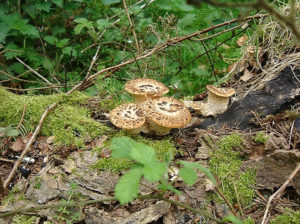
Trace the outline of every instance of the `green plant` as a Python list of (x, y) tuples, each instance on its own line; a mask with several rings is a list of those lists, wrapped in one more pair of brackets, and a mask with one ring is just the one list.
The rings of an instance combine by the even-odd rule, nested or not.
[[(80, 213), (71, 211), (66, 207), (59, 207), (57, 210), (58, 214), (59, 213), (56, 217), (56, 220), (64, 221), (67, 224), (72, 224), (77, 221), (80, 221)], [(78, 186), (76, 183), (72, 182), (68, 185), (70, 185), (70, 190), (66, 193), (68, 193), (68, 199), (66, 200), (62, 199), (63, 204), (64, 203), (69, 202), (74, 202), (75, 199), (78, 198), (79, 194), (76, 191), (78, 187)], [(79, 209), (81, 209), (80, 207)]]
[(254, 141), (258, 143), (262, 143), (262, 144), (266, 143), (267, 139), (268, 141), (268, 136), (265, 132), (261, 131), (260, 131), (258, 132), (257, 132), (254, 138)]
[(15, 216), (14, 216), (12, 220), (12, 224), (35, 224), (36, 222), (36, 218), (35, 216), (21, 215), (17, 215)]
[[(139, 193), (139, 185), (142, 178), (143, 178), (150, 182), (157, 184), (156, 194), (160, 200), (171, 201), (163, 197), (166, 191), (170, 191), (176, 194), (181, 194), (181, 192), (173, 186), (174, 181), (170, 182), (168, 175), (168, 168), (171, 162), (171, 158), (170, 154), (166, 154), (162, 162), (156, 158), (154, 149), (142, 143), (137, 142), (128, 137), (115, 137), (111, 143), (112, 157), (132, 160), (135, 162), (127, 173), (121, 177), (115, 188), (115, 197), (123, 204), (130, 202), (137, 198)], [(214, 175), (206, 168), (195, 162), (179, 161), (176, 163), (181, 166), (178, 174), (187, 185), (192, 186), (197, 181), (196, 170), (203, 172), (211, 180), (214, 185), (217, 185)], [(222, 222), (229, 221), (236, 223), (243, 223), (231, 214), (222, 220)], [(211, 218), (209, 215), (203, 212), (202, 215)]]
[(280, 224), (284, 223), (291, 224), (296, 224), (300, 223), (300, 212), (298, 211), (294, 211), (290, 209), (285, 209), (285, 213), (274, 218), (275, 219), (270, 220), (270, 224)]

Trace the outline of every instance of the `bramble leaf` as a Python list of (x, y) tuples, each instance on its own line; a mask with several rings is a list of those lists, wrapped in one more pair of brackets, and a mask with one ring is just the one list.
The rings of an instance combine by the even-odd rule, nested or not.
[(119, 200), (121, 204), (124, 204), (129, 202), (136, 198), (138, 194), (139, 190), (139, 183), (142, 176), (142, 169), (140, 168), (134, 168), (136, 169), (132, 169), (126, 173), (126, 174), (121, 177), (115, 188), (115, 197)]
[(195, 169), (186, 168), (188, 167), (184, 167), (179, 169), (179, 175), (188, 186), (190, 186), (194, 185), (197, 179), (197, 176), (195, 171), (193, 170)]
[(234, 216), (235, 215), (230, 214), (228, 215), (222, 219), (222, 221), (227, 222), (231, 222), (235, 224), (243, 224), (243, 222)]
[(58, 42), (58, 39), (54, 36), (52, 36), (48, 35), (50, 36), (45, 36), (44, 39), (47, 43), (54, 45)]
[(66, 38), (65, 39), (59, 40), (57, 44), (55, 45), (59, 48), (62, 48), (63, 47), (68, 43), (70, 39)]
[(177, 163), (180, 164), (187, 168), (192, 169), (197, 169), (204, 173), (213, 183), (216, 187), (217, 186), (217, 182), (213, 174), (205, 167), (199, 164), (194, 162), (180, 161)]
[(115, 158), (124, 158), (133, 160), (130, 152), (132, 148), (136, 143), (134, 140), (128, 137), (115, 137), (114, 139), (113, 137), (111, 144), (110, 143), (110, 148), (112, 151), (111, 156)]
[(119, 3), (122, 1), (120, 0), (102, 0), (102, 3), (105, 5), (107, 5)]
[(142, 143), (138, 143), (136, 141), (131, 150), (130, 152), (131, 158), (140, 163), (146, 165), (148, 165), (156, 161), (155, 152), (153, 148), (148, 146), (148, 145)]
[(144, 178), (151, 182), (157, 182), (155, 181), (161, 180), (160, 179), (165, 171), (166, 171), (166, 165), (164, 163), (158, 162), (154, 162), (152, 163), (144, 166), (143, 169)]
[(19, 135), (19, 134), (18, 130), (15, 129), (9, 126), (9, 127), (0, 128), (0, 133), (4, 133), (5, 135), (9, 137), (13, 137)]

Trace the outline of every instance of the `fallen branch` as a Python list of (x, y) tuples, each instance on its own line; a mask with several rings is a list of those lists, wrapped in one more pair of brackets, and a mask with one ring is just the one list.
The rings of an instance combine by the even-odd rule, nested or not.
[(300, 169), (300, 162), (292, 172), (288, 178), (280, 188), (272, 195), (270, 197), (267, 204), (263, 219), (261, 223), (262, 224), (264, 224), (266, 221), (268, 212), (270, 208), (271, 204), (272, 201), (276, 198), (280, 197), (281, 193), (284, 191), (287, 186), (292, 180)]

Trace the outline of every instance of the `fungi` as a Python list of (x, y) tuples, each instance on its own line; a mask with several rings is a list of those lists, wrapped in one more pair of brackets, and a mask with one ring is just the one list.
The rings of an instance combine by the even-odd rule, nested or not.
[(144, 125), (146, 120), (145, 115), (142, 110), (139, 106), (133, 103), (126, 103), (128, 104), (123, 104), (113, 109), (110, 113), (110, 121), (116, 126), (127, 131), (132, 134), (138, 134), (142, 131), (146, 133), (147, 133), (147, 127)]
[(208, 91), (208, 95), (207, 102), (208, 103), (202, 104), (202, 107), (199, 112), (204, 116), (215, 115), (220, 114), (226, 111), (228, 106), (230, 97), (236, 92), (233, 88), (219, 88), (215, 86), (211, 85), (207, 85), (206, 87)]
[(133, 94), (134, 98), (134, 101), (137, 103), (142, 102), (148, 99), (159, 97), (164, 95), (164, 94), (168, 93), (169, 89), (164, 85), (156, 80), (150, 79), (140, 78), (142, 79), (138, 79), (132, 80), (126, 83), (124, 87), (125, 91), (129, 92), (129, 93)]
[(169, 134), (172, 128), (179, 128), (183, 127), (191, 121), (191, 115), (189, 111), (182, 102), (173, 98), (167, 97), (161, 97), (157, 98), (148, 100), (143, 104), (143, 108), (146, 114), (147, 120), (146, 118), (150, 130), (154, 132), (155, 134), (160, 136)]

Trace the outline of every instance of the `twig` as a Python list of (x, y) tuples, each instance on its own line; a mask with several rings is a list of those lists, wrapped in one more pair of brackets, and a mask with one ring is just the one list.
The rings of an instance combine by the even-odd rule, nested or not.
[(232, 206), (225, 196), (220, 190), (218, 186), (216, 186), (216, 189), (218, 193), (223, 199), (234, 215), (237, 217), (237, 214)]
[(134, 26), (130, 17), (130, 14), (129, 14), (127, 6), (125, 0), (123, 0), (124, 9), (125, 9), (127, 15), (132, 31), (134, 37), (137, 50), (138, 54), (140, 53), (140, 50), (136, 34)]
[(46, 117), (58, 104), (58, 102), (55, 102), (44, 111), (43, 115), (42, 115), (38, 125), (35, 130), (29, 141), (26, 146), (19, 158), (15, 163), (12, 169), (12, 170), (7, 178), (4, 183), (4, 189), (6, 189), (12, 178), (16, 172), (19, 166), (27, 152), (29, 151), (30, 147), (35, 140), (39, 132)]
[(262, 224), (264, 224), (266, 221), (267, 216), (269, 211), (272, 200), (278, 197), (280, 197), (281, 193), (284, 191), (287, 186), (292, 180), (300, 169), (300, 162), (292, 172), (288, 178), (280, 188), (272, 195), (270, 197), (267, 204), (263, 219), (261, 223)]
[(3, 158), (0, 157), (0, 161), (4, 162), (13, 163), (16, 161), (12, 160), (11, 160)]
[(44, 77), (34, 70), (28, 65), (22, 61), (22, 60), (17, 57), (16, 59), (22, 64), (26, 67), (33, 73), (43, 80), (49, 85), (54, 85), (50, 82)]
[(67, 86), (68, 87), (73, 87), (76, 85), (55, 85), (51, 86), (43, 87), (32, 88), (26, 89), (22, 89), (7, 87), (3, 87), (8, 90), (12, 90), (21, 92), (25, 92), (34, 90), (38, 90), (53, 89), (62, 88)]
[(292, 135), (294, 127), (295, 119), (292, 123), (289, 135), (289, 139), (288, 146), (290, 149)]

